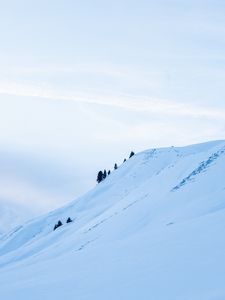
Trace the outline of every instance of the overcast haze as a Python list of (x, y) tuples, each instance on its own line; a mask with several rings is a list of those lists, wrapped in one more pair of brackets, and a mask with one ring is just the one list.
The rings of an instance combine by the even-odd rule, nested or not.
[(138, 151), (153, 147), (176, 145), (183, 145), (225, 138), (225, 2), (217, 0), (147, 1), (49, 1), (18, 1), (0, 1), (0, 146), (0, 200), (15, 201), (44, 209), (52, 208), (72, 199), (86, 191), (95, 184), (96, 172), (100, 169), (111, 168), (115, 162), (121, 163), (131, 150)]

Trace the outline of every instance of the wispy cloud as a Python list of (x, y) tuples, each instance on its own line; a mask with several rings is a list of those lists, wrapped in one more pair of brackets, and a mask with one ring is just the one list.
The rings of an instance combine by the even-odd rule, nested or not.
[(52, 65), (50, 64), (46, 65), (24, 66), (8, 66), (2, 67), (1, 72), (6, 72), (11, 74), (26, 75), (30, 75), (35, 76), (33, 75), (56, 74), (62, 74), (81, 73), (88, 73), (101, 74), (105, 76), (110, 76), (119, 77), (130, 76), (130, 69), (120, 66), (115, 66), (111, 64), (105, 64), (99, 63), (89, 62), (87, 63), (78, 63), (71, 65), (64, 65), (56, 64)]
[(0, 83), (0, 93), (2, 98), (4, 94), (10, 95), (30, 97), (37, 97), (49, 99), (55, 101), (60, 100), (77, 102), (91, 104), (95, 104), (107, 106), (111, 106), (127, 110), (138, 112), (153, 113), (167, 115), (172, 115), (180, 117), (204, 118), (224, 120), (225, 110), (215, 108), (207, 106), (202, 106), (174, 101), (166, 99), (158, 99), (142, 96), (125, 94), (117, 95), (101, 94), (96, 92), (82, 93), (69, 93), (64, 92), (32, 85), (20, 84), (8, 82), (9, 83)]

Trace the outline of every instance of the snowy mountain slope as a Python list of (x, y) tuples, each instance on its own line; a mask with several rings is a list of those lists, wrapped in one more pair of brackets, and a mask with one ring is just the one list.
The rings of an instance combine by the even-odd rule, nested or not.
[[(165, 299), (169, 300), (194, 299), (225, 299), (224, 277), (225, 273), (225, 238), (223, 233), (225, 222), (225, 140), (181, 148), (152, 149), (138, 154), (122, 165), (93, 190), (66, 206), (19, 226), (0, 238), (0, 299), (18, 299), (147, 299)], [(64, 225), (53, 232), (53, 228), (60, 218)], [(74, 219), (72, 223), (66, 224), (67, 217)]]
[[(78, 163), (70, 162), (69, 163), (53, 156), (51, 157), (19, 149), (12, 149), (12, 147), (1, 147), (0, 152), (0, 215), (3, 207), (15, 210), (14, 207), (18, 207), (18, 213), (22, 212), (22, 208), (30, 212), (28, 219), (32, 218), (32, 212), (36, 215), (42, 214), (53, 209), (60, 207), (66, 203), (76, 195), (81, 195), (88, 187), (92, 186), (93, 180), (79, 175), (81, 173), (81, 168)], [(7, 214), (5, 214), (4, 219), (6, 220)], [(0, 219), (0, 229), (1, 227), (1, 217)], [(10, 218), (7, 222), (10, 223)]]
[(26, 206), (21, 204), (15, 203), (13, 203), (9, 201), (5, 201), (1, 199), (0, 200), (0, 235), (5, 233), (18, 225), (23, 223), (28, 220), (34, 217), (35, 215), (34, 211)]

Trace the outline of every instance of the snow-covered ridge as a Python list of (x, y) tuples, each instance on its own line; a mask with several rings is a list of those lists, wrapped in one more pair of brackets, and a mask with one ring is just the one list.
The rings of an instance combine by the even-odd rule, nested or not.
[(223, 147), (211, 155), (209, 157), (207, 160), (201, 162), (199, 166), (186, 177), (175, 187), (172, 189), (173, 191), (178, 189), (184, 185), (188, 182), (194, 180), (195, 176), (196, 176), (202, 172), (205, 172), (207, 168), (208, 168), (218, 159), (223, 155), (225, 154), (225, 146)]
[[(216, 293), (225, 297), (225, 291), (222, 279), (225, 274), (225, 256), (224, 252), (225, 240), (222, 233), (225, 224), (225, 141), (218, 141), (181, 148), (175, 147), (148, 150), (137, 154), (123, 164), (102, 182), (85, 195), (65, 206), (28, 222), (14, 229), (7, 234), (0, 237), (0, 284), (4, 282), (4, 287), (0, 292), (1, 298), (10, 295), (13, 299), (19, 299), (20, 291), (17, 286), (5, 282), (5, 278), (19, 277), (22, 284), (26, 285), (25, 299), (29, 299), (32, 292), (32, 299), (39, 299), (43, 296), (41, 287), (46, 284), (46, 276), (50, 279), (45, 290), (46, 296), (58, 299), (65, 296), (58, 286), (62, 284), (67, 296), (82, 299), (147, 299), (151, 296), (155, 299), (216, 299), (203, 296)], [(25, 284), (30, 272), (35, 275), (31, 284)], [(59, 219), (64, 224), (54, 231), (53, 229)], [(202, 277), (203, 281), (196, 285), (196, 278)], [(181, 279), (188, 282), (188, 286), (182, 286)], [(72, 223), (65, 223), (68, 217), (72, 219)], [(186, 293), (191, 293), (189, 298), (182, 297)], [(88, 289), (83, 289), (84, 281)], [(167, 286), (166, 290), (159, 287)], [(210, 269), (216, 271), (211, 274)], [(44, 274), (38, 270), (45, 270)]]
[(20, 224), (25, 222), (26, 220), (31, 219), (35, 215), (33, 211), (24, 205), (16, 203), (12, 203), (12, 202), (0, 199), (0, 235), (4, 234), (4, 233)]

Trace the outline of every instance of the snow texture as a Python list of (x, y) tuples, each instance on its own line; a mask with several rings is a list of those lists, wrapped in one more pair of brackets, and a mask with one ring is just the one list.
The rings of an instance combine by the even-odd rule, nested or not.
[(6, 232), (16, 226), (30, 219), (35, 216), (35, 214), (32, 209), (28, 208), (24, 205), (9, 201), (0, 199), (0, 235), (4, 234)]
[[(225, 221), (225, 140), (180, 148), (153, 149), (137, 154), (123, 164), (102, 182), (84, 196), (59, 209), (25, 223), (0, 237), (0, 299), (15, 300), (75, 299), (84, 300), (151, 299), (158, 300), (225, 300), (225, 237), (224, 233)], [(54, 226), (60, 219), (64, 225), (53, 231)], [(71, 223), (66, 223), (68, 216), (72, 219)]]

